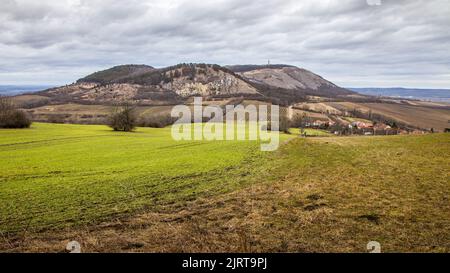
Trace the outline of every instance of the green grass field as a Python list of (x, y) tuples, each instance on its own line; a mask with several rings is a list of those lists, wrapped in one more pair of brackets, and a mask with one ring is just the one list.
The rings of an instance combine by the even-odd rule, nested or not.
[(113, 215), (128, 213), (140, 209), (150, 208), (190, 200), (202, 195), (208, 195), (227, 192), (240, 186), (246, 173), (250, 173), (253, 168), (259, 168), (263, 160), (262, 154), (259, 150), (259, 143), (250, 141), (185, 141), (177, 142), (172, 140), (170, 128), (161, 129), (141, 128), (132, 133), (114, 132), (106, 126), (62, 125), (34, 123), (31, 129), (21, 130), (0, 130), (0, 155), (2, 159), (0, 169), (0, 230), (10, 232), (18, 232), (26, 227), (33, 229), (56, 228), (69, 225), (87, 223), (104, 219)]
[(113, 132), (104, 126), (35, 124), (28, 130), (0, 130), (0, 234), (4, 240), (0, 240), (0, 251), (60, 251), (68, 240), (77, 239), (86, 251), (195, 251), (342, 252), (362, 252), (368, 241), (380, 241), (383, 251), (399, 251), (450, 252), (450, 134), (432, 134), (420, 136), (332, 137), (299, 138), (294, 135), (282, 135), (280, 150), (273, 152), (260, 152), (258, 142), (240, 141), (172, 141), (169, 128), (161, 129), (140, 128), (134, 133)]

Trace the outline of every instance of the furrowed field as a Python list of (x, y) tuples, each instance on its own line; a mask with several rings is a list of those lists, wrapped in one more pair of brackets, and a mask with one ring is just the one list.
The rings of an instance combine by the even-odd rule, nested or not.
[[(282, 135), (280, 149), (275, 152), (260, 152), (259, 142), (243, 141), (173, 141), (170, 135), (170, 128), (160, 129), (139, 128), (135, 133), (114, 132), (105, 126), (65, 125), (34, 123), (31, 129), (17, 130), (0, 130), (0, 251), (63, 251), (67, 242), (76, 239), (81, 243), (84, 251), (263, 251), (287, 252), (340, 251), (364, 251), (368, 241), (376, 240), (382, 243), (383, 251), (419, 251), (450, 252), (450, 136), (446, 134), (415, 136), (297, 138), (293, 135)], [(312, 135), (326, 136), (324, 132), (307, 132)]]

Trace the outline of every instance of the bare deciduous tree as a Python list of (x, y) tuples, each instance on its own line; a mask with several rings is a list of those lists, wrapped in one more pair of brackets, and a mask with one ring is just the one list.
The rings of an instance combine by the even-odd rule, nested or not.
[(137, 122), (135, 112), (135, 107), (131, 103), (127, 102), (119, 106), (115, 106), (109, 118), (108, 125), (116, 131), (122, 131), (129, 132), (134, 130)]

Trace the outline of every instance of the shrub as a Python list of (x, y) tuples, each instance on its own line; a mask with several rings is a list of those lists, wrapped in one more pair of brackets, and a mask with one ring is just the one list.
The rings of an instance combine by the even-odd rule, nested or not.
[(31, 121), (26, 113), (20, 110), (18, 110), (10, 99), (5, 97), (0, 97), (0, 128), (26, 128), (30, 127)]
[(114, 108), (112, 113), (109, 118), (108, 123), (109, 126), (115, 131), (122, 131), (129, 132), (134, 130), (136, 126), (135, 108), (130, 104), (126, 103), (121, 106), (118, 106)]

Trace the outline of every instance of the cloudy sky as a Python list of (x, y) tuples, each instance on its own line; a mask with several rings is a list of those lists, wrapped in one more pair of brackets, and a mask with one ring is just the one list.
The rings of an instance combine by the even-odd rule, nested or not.
[(135, 63), (161, 67), (184, 62), (199, 62), (225, 64), (265, 64), (269, 58), (272, 63), (286, 63), (306, 68), (342, 86), (350, 87), (395, 86), (437, 88), (450, 88), (450, 0), (381, 0), (381, 5), (375, 5), (379, 0), (245, 0), (126, 0), (0, 0), (0, 84), (63, 84), (70, 83), (87, 74), (116, 65)]

